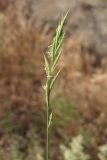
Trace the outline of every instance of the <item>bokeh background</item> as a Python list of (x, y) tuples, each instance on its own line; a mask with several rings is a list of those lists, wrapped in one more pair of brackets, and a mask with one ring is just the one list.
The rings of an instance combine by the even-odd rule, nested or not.
[[(83, 138), (83, 142), (84, 152), (90, 155), (90, 159), (102, 159), (98, 157), (99, 146), (106, 144), (107, 140), (107, 0), (0, 0), (0, 160), (44, 160), (45, 154), (45, 134), (46, 118), (45, 120), (46, 109), (44, 99), (44, 92), (43, 88), (46, 78), (44, 66), (43, 54), (48, 51), (48, 47), (51, 43), (58, 23), (61, 18), (67, 11), (70, 7), (69, 19), (65, 27), (66, 33), (61, 59), (58, 67), (63, 67), (62, 73), (56, 83), (51, 98), (51, 102), (54, 113), (54, 117), (50, 131), (50, 160), (71, 160), (66, 158), (64, 154), (66, 149), (62, 153), (61, 148), (62, 145), (69, 147), (69, 143), (72, 142), (73, 137), (78, 137), (80, 134)], [(104, 150), (104, 153), (107, 157), (107, 145)], [(78, 158), (74, 160), (82, 160)], [(77, 140), (76, 144), (80, 143)]]

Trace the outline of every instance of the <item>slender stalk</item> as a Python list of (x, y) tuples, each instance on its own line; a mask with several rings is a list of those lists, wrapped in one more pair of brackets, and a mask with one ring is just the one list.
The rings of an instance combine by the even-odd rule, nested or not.
[[(50, 159), (49, 158), (49, 131), (48, 127), (49, 121), (49, 109), (50, 105), (49, 107), (50, 101), (49, 90), (47, 86), (46, 96), (46, 160)], [(48, 86), (48, 84), (50, 80), (51, 79), (47, 79), (47, 84)]]
[(49, 109), (48, 108), (50, 107), (47, 107), (47, 117), (46, 130), (46, 160), (50, 159), (49, 158), (49, 150), (48, 152), (49, 148), (49, 134), (48, 125), (49, 121), (48, 123), (49, 115)]
[(67, 18), (68, 12), (67, 13), (62, 19), (58, 26), (57, 31), (56, 29), (56, 34), (54, 38), (53, 42), (50, 49), (49, 56), (50, 57), (46, 57), (44, 54), (45, 66), (45, 68), (47, 76), (46, 84), (44, 90), (45, 88), (45, 94), (46, 110), (46, 160), (49, 160), (49, 130), (52, 120), (53, 114), (52, 109), (50, 105), (50, 95), (55, 82), (61, 70), (61, 69), (57, 72), (56, 73), (56, 69), (58, 62), (59, 59), (61, 54), (62, 45), (64, 38), (65, 34), (63, 30), (66, 18)]

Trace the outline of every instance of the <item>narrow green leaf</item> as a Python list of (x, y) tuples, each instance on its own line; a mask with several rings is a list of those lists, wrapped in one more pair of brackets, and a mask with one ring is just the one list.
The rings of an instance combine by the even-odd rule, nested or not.
[(52, 120), (53, 114), (52, 111), (49, 117), (48, 128), (50, 127)]
[(58, 77), (58, 76), (60, 73), (62, 69), (60, 69), (54, 77), (51, 82), (50, 87), (50, 91), (51, 91), (55, 83), (55, 82)]
[(56, 67), (61, 54), (61, 49), (55, 60), (51, 68), (51, 74), (55, 69)]

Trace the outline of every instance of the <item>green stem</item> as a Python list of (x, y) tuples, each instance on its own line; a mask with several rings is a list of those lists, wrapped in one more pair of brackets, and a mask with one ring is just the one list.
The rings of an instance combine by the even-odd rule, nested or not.
[(46, 122), (47, 120), (46, 127), (46, 160), (50, 159), (49, 158), (49, 131), (48, 127), (49, 119), (49, 106), (47, 106), (47, 113), (46, 120), (47, 118)]
[(49, 111), (50, 103), (49, 105), (50, 101), (50, 92), (49, 87), (50, 89), (49, 85), (50, 87), (50, 79), (47, 80), (47, 84), (46, 87), (47, 85), (46, 90), (46, 160), (49, 160), (49, 126), (48, 128), (49, 122)]

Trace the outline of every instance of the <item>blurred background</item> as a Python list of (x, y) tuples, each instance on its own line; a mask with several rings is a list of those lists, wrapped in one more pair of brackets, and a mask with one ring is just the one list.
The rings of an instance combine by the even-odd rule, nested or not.
[(51, 98), (51, 102), (54, 113), (53, 121), (50, 130), (50, 160), (86, 160), (90, 159), (99, 160), (107, 160), (107, 75), (107, 0), (0, 0), (0, 160), (44, 160), (45, 154), (45, 144), (46, 140), (45, 135), (46, 118), (45, 120), (46, 109), (44, 99), (44, 92), (43, 88), (46, 78), (44, 67), (43, 53), (48, 52), (48, 47), (51, 43), (58, 23), (61, 18), (67, 11), (70, 7), (69, 19), (65, 27), (66, 33), (61, 59), (58, 67), (64, 67), (54, 88)]

